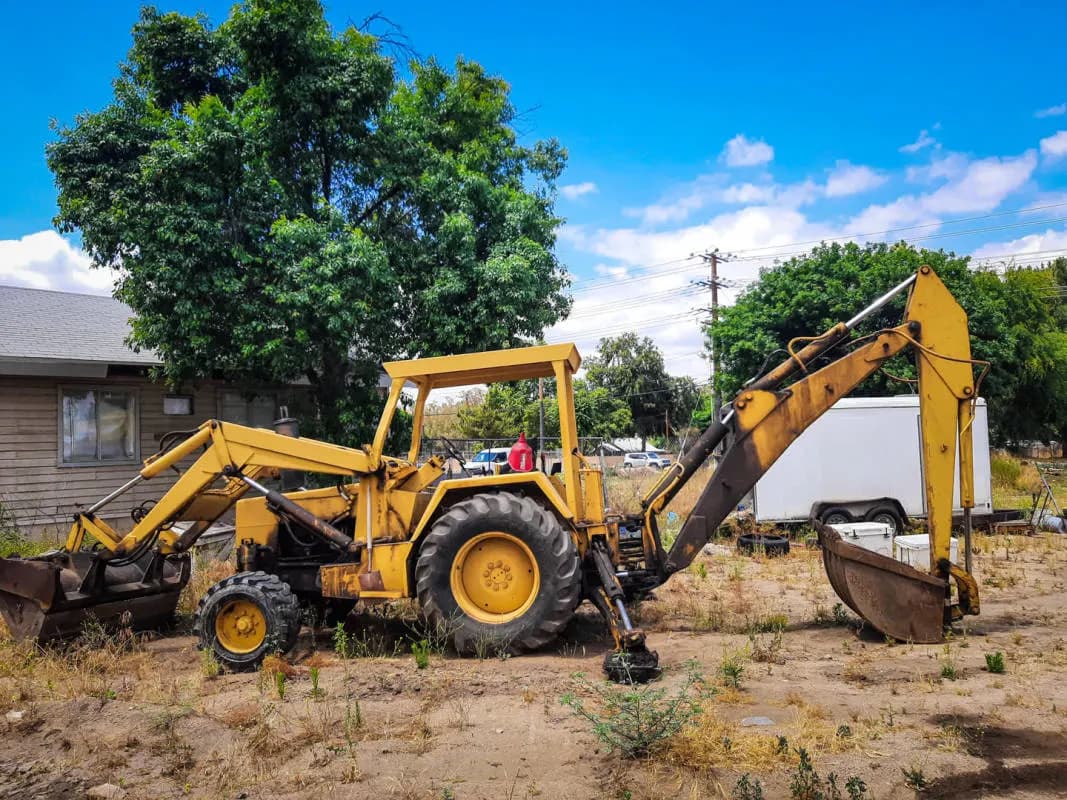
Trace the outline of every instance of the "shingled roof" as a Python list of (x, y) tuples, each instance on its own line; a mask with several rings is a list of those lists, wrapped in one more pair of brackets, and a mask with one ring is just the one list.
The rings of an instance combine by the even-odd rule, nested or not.
[(113, 297), (78, 294), (0, 285), (0, 361), (48, 362), (53, 361), (142, 366), (158, 365), (162, 362), (153, 352), (135, 352), (124, 343), (130, 332), (131, 309)]

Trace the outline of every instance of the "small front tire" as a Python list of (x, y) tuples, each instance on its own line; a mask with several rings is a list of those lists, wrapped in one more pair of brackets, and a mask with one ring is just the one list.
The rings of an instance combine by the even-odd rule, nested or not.
[(198, 638), (198, 649), (210, 651), (222, 665), (235, 671), (256, 669), (267, 655), (277, 652), (287, 652), (296, 644), (301, 624), (299, 603), (288, 585), (276, 576), (258, 571), (239, 573), (214, 584), (200, 601), (194, 621), (194, 631)]

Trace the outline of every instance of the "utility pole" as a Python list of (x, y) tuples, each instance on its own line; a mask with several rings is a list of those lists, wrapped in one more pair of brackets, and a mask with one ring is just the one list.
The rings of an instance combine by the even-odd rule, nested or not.
[(711, 303), (709, 310), (711, 315), (712, 334), (709, 338), (711, 354), (711, 372), (713, 413), (717, 414), (722, 401), (719, 391), (716, 385), (716, 380), (720, 367), (720, 353), (717, 344), (715, 331), (719, 316), (719, 305), (718, 292), (720, 285), (718, 274), (719, 263), (730, 260), (716, 248), (715, 249), (691, 255), (700, 258), (709, 265), (709, 279), (706, 283), (702, 281), (697, 283), (709, 287)]

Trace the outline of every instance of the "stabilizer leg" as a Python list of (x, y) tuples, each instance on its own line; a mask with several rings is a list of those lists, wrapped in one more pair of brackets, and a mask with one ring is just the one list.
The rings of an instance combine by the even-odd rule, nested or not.
[(616, 644), (615, 650), (605, 657), (604, 670), (609, 679), (617, 683), (644, 683), (658, 678), (661, 673), (658, 663), (658, 653), (647, 648), (644, 632), (633, 626), (624, 602), (624, 593), (616, 577), (610, 558), (602, 541), (595, 541), (590, 549), (589, 556), (595, 568), (596, 583), (588, 593), (591, 600), (605, 618)]

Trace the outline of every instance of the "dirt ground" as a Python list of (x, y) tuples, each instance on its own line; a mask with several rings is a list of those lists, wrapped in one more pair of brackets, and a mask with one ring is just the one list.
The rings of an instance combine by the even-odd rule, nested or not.
[[(848, 778), (862, 779), (867, 797), (892, 798), (933, 797), (1067, 798), (1067, 602), (1067, 538), (1046, 534), (1033, 537), (976, 537), (976, 573), (982, 589), (982, 615), (969, 618), (944, 644), (920, 646), (887, 641), (837, 606), (816, 549), (797, 545), (785, 558), (750, 558), (718, 545), (635, 610), (666, 670), (652, 690), (674, 692), (694, 670), (704, 677), (689, 690), (703, 710), (680, 733), (635, 760), (609, 752), (588, 723), (560, 701), (567, 692), (596, 703), (577, 671), (597, 682), (608, 641), (586, 606), (555, 645), (536, 655), (461, 659), (435, 653), (421, 670), (404, 642), (389, 639), (401, 622), (381, 613), (350, 625), (349, 651), (384, 654), (341, 658), (328, 632), (316, 638), (307, 627), (290, 664), (275, 663), (255, 674), (218, 674), (185, 634), (132, 643), (112, 636), (56, 652), (0, 641), (0, 798), (83, 798), (90, 787), (109, 781), (130, 798), (599, 798), (603, 799), (745, 797), (737, 781), (746, 773), (767, 798), (799, 796), (794, 789), (802, 747), (823, 779), (834, 772), (843, 798)], [(1004, 674), (989, 672), (985, 656), (1002, 652)], [(744, 725), (750, 717), (767, 717), (771, 725)]]

